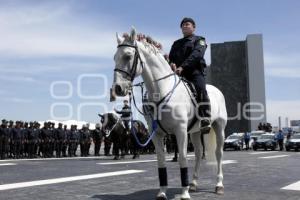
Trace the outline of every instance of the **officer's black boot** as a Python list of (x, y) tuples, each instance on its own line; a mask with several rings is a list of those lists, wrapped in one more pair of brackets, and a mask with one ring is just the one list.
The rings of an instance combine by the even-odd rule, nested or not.
[(202, 134), (206, 134), (210, 132), (211, 126), (211, 110), (210, 101), (207, 94), (202, 94), (197, 103), (201, 105), (198, 108), (199, 115), (201, 118), (201, 132)]

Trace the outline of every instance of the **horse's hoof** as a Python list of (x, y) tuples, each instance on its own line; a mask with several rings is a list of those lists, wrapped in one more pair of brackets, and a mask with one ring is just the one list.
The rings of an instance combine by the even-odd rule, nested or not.
[(192, 198), (188, 197), (181, 197), (180, 200), (190, 200)]
[(164, 194), (160, 194), (160, 195), (156, 197), (156, 200), (168, 200), (167, 196)]
[(189, 191), (192, 192), (196, 192), (197, 190), (197, 186), (195, 184), (191, 183), (189, 186)]
[(180, 196), (180, 200), (190, 200), (191, 199), (189, 193), (188, 192), (189, 188), (185, 189), (187, 190), (183, 189), (184, 190), (182, 194)]
[(216, 186), (215, 190), (216, 194), (221, 195), (225, 194), (224, 193), (224, 187), (222, 186)]
[(117, 157), (114, 157), (113, 160), (119, 160), (121, 158)]

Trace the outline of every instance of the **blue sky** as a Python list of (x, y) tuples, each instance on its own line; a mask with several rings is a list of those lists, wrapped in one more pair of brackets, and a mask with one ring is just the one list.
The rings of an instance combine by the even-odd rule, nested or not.
[[(0, 0), (0, 117), (15, 120), (45, 120), (51, 118), (51, 107), (55, 116), (97, 122), (96, 113), (100, 111), (103, 104), (108, 104), (108, 109), (112, 108), (112, 104), (108, 103), (107, 90), (111, 85), (114, 63), (112, 58), (116, 48), (115, 32), (128, 32), (133, 24), (138, 31), (152, 36), (163, 44), (165, 52), (168, 52), (173, 41), (181, 37), (179, 26), (181, 19), (186, 16), (194, 18), (197, 24), (197, 34), (205, 36), (208, 43), (215, 43), (227, 41), (245, 40), (247, 34), (258, 33), (263, 33), (267, 111), (267, 119), (276, 126), (278, 115), (292, 119), (300, 119), (300, 65), (300, 39), (299, 12), (300, 2), (296, 0), (261, 0), (241, 1), (237, 0), (219, 1), (172, 1), (145, 1), (129, 0), (125, 1), (107, 0), (64, 0), (29, 0), (23, 1), (9, 0)], [(106, 97), (82, 98), (78, 89), (78, 80), (82, 76), (81, 93), (85, 97), (98, 95)], [(54, 82), (58, 84), (53, 86), (55, 95), (70, 96), (63, 99), (51, 97), (51, 86)], [(107, 76), (107, 85), (100, 77), (87, 77), (92, 75), (101, 74)], [(206, 54), (206, 60), (210, 64), (210, 50)], [(64, 81), (63, 83), (54, 81)]]

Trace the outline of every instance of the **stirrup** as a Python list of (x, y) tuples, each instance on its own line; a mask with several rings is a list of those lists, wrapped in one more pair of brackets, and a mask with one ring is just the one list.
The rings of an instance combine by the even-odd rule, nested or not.
[(209, 119), (205, 118), (206, 119), (201, 119), (201, 128), (204, 127), (202, 128), (206, 127), (210, 127), (210, 125), (211, 121)]
[(210, 120), (208, 119), (202, 119), (201, 122), (201, 129), (200, 129), (202, 134), (208, 134), (210, 132), (211, 128)]
[(202, 134), (206, 134), (210, 133), (211, 127), (202, 127), (200, 130)]

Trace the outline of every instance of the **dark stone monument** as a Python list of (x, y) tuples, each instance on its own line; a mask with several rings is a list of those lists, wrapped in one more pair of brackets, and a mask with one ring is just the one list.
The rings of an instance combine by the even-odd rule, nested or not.
[[(225, 131), (226, 136), (235, 132), (244, 132), (256, 129), (259, 122), (266, 122), (265, 97), (264, 72), (263, 66), (262, 43), (262, 39), (261, 35), (248, 35), (246, 41), (239, 41), (211, 44), (211, 64), (207, 71), (207, 82), (215, 86), (221, 90), (225, 97), (228, 116), (228, 122)], [(261, 111), (247, 112), (247, 109), (258, 109), (257, 105), (250, 105), (249, 102), (253, 102), (261, 104), (263, 108)], [(250, 119), (255, 116), (262, 116), (261, 119)]]

